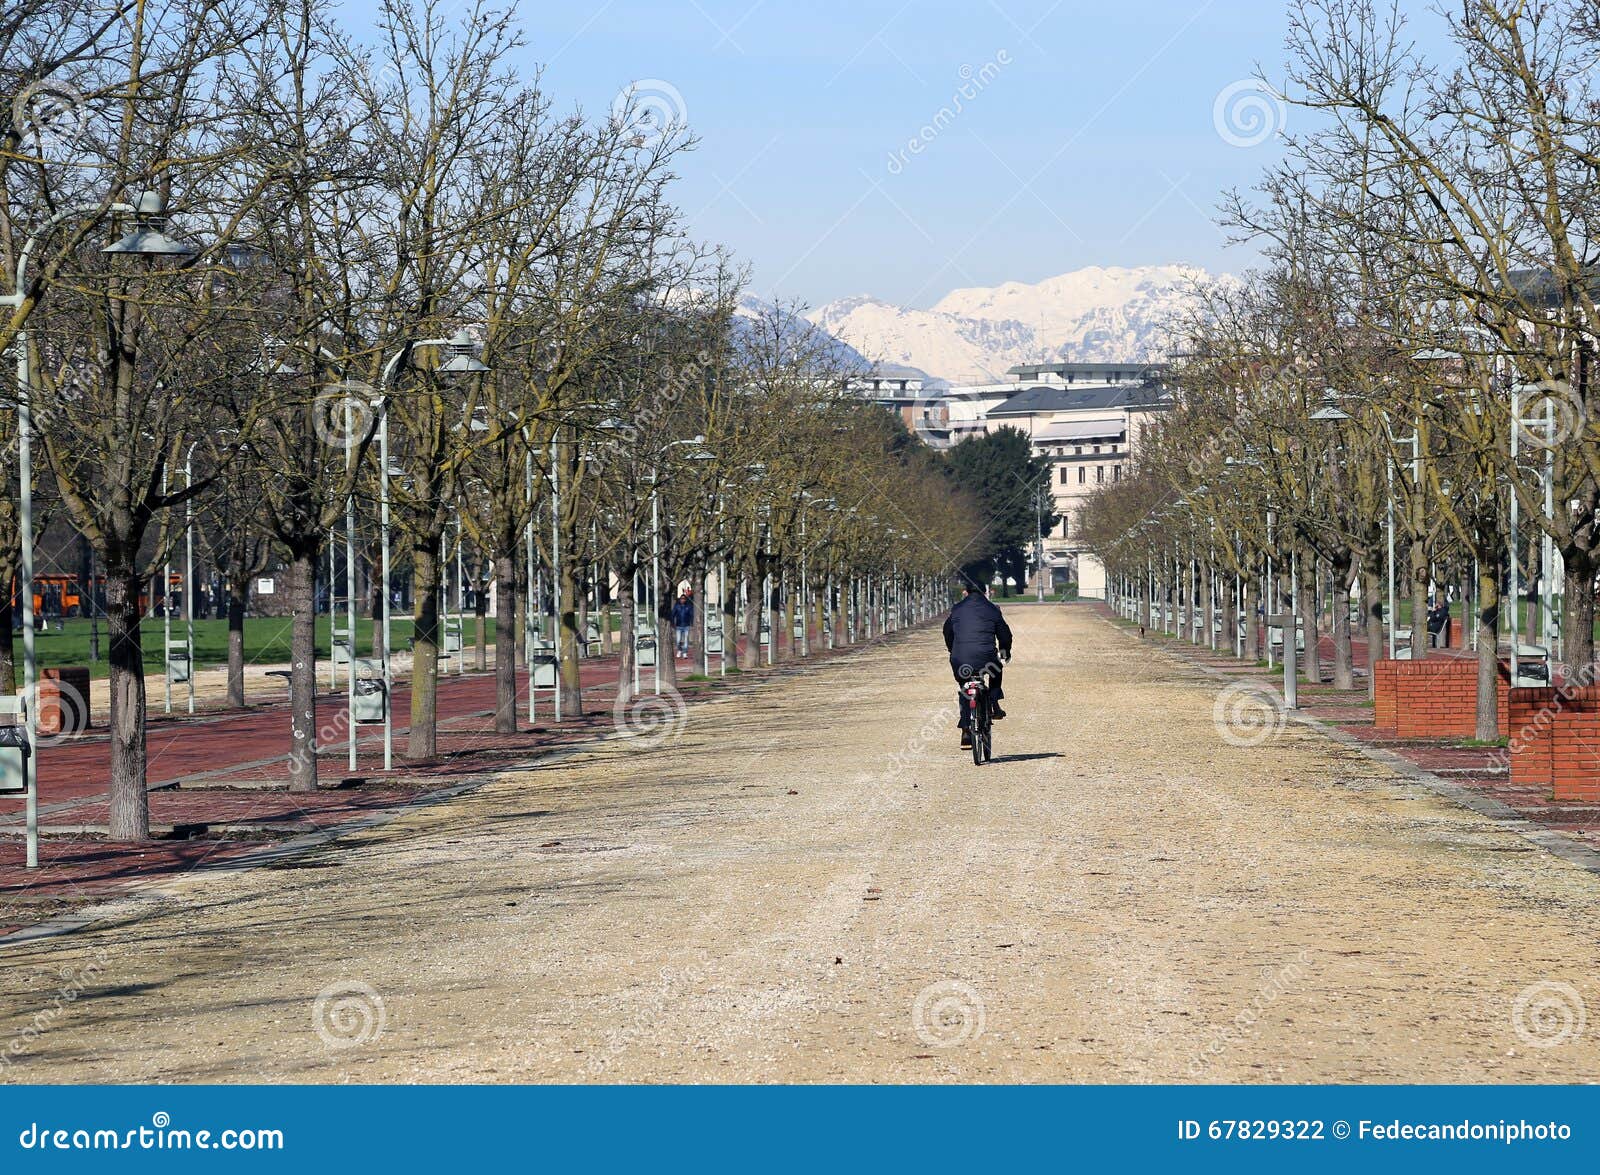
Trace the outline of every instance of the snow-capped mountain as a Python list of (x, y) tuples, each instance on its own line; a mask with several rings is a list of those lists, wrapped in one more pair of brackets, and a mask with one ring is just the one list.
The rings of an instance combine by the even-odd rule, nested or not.
[(1166, 354), (1170, 330), (1194, 304), (1196, 286), (1215, 280), (1231, 283), (1232, 278), (1212, 279), (1205, 271), (1182, 265), (1131, 267), (1088, 267), (1032, 284), (1011, 282), (996, 286), (952, 290), (929, 310), (910, 309), (865, 295), (833, 301), (809, 315), (811, 320), (873, 361), (910, 365), (953, 382), (997, 381), (1014, 364), (1068, 361), (1097, 362), (1159, 359)]

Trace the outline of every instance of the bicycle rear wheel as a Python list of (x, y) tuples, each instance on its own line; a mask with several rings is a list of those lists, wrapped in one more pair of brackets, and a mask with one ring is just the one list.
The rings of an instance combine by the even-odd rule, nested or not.
[(974, 765), (981, 765), (986, 761), (990, 718), (988, 708), (989, 704), (987, 694), (980, 694), (976, 700), (970, 720), (972, 739), (972, 751)]

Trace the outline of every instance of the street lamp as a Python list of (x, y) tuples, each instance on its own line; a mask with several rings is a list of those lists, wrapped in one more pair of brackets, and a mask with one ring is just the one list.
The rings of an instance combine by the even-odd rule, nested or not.
[[(22, 715), (28, 749), (24, 762), (26, 817), (26, 867), (38, 867), (38, 813), (36, 740), (37, 730), (35, 625), (33, 611), (34, 552), (32, 509), (31, 432), (31, 371), (28, 333), (25, 326), (17, 331), (14, 342), (17, 353), (17, 403), (20, 561), (19, 592), (23, 615), (24, 673)], [(101, 251), (111, 254), (146, 256), (190, 256), (196, 248), (165, 235), (164, 203), (158, 193), (143, 192), (133, 205), (117, 202), (104, 207), (96, 204), (75, 205), (58, 211), (28, 238), (18, 256), (14, 292), (0, 296), (0, 305), (21, 308), (28, 302), (27, 270), (35, 250), (51, 231), (69, 219), (97, 216), (109, 213), (135, 216), (135, 230)]]
[[(656, 654), (654, 664), (654, 692), (659, 694), (661, 690), (661, 663), (663, 654), (659, 629), (660, 613), (659, 589), (660, 583), (660, 528), (658, 482), (658, 466), (653, 462), (650, 468), (651, 519), (651, 583), (648, 595), (651, 612), (651, 625), (656, 634)], [(705, 436), (698, 434), (694, 437), (666, 442), (657, 455), (658, 460), (665, 458), (668, 450), (681, 446), (704, 446)], [(711, 458), (711, 454), (702, 452), (693, 456), (699, 459)], [(637, 651), (633, 661), (637, 668)], [(677, 656), (675, 646), (672, 655)], [(632, 639), (638, 640), (636, 632)]]
[[(437, 369), (447, 375), (480, 374), (492, 370), (475, 357), (476, 343), (464, 327), (448, 338), (429, 338), (404, 342), (382, 367), (376, 396), (364, 395), (363, 400), (376, 412), (380, 473), (380, 510), (383, 644), (381, 663), (384, 698), (384, 771), (393, 770), (393, 701), (390, 512), (390, 478), (403, 475), (403, 470), (390, 467), (387, 417), (390, 388), (401, 363), (418, 347), (450, 347), (450, 358)], [(353, 525), (353, 492), (347, 504), (347, 621), (351, 662), (347, 679), (348, 764), (352, 771), (356, 766), (356, 738), (354, 721), (356, 624), (354, 596)], [(353, 460), (352, 394), (372, 392), (371, 387), (347, 382), (341, 386), (345, 392), (346, 427), (345, 440), (347, 469)], [(330, 631), (332, 623), (332, 610), (330, 598)]]

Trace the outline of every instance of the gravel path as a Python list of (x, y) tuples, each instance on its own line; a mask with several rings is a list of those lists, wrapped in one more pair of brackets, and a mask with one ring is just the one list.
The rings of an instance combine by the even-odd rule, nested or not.
[(615, 740), (355, 837), (290, 867), (184, 880), (118, 924), (0, 952), (7, 994), (0, 1017), (0, 1081), (848, 1080), (853, 1081), (1571, 1081), (1600, 1075), (1599, 1026), (1583, 1031), (1583, 1000), (1600, 1004), (1600, 880), (1296, 725), (1218, 736), (1215, 685), (1129, 639), (1085, 608), (1012, 607), (1019, 648), (995, 763), (980, 770), (956, 752), (952, 692), (935, 630), (692, 709), (680, 735), (655, 750)]

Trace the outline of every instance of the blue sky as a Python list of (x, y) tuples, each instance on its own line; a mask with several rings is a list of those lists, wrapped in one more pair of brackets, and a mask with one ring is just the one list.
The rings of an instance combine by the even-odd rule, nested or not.
[[(726, 244), (753, 266), (756, 292), (820, 303), (858, 292), (925, 307), (953, 287), (1039, 279), (1085, 265), (1185, 262), (1238, 272), (1254, 261), (1250, 249), (1228, 248), (1212, 217), (1222, 188), (1250, 185), (1278, 151), (1273, 141), (1239, 147), (1219, 133), (1213, 116), (1218, 93), (1250, 76), (1258, 61), (1278, 69), (1286, 23), (1281, 3), (1039, 0), (814, 0), (587, 0), (565, 4), (543, 0), (523, 7), (529, 67), (543, 65), (545, 89), (562, 105), (575, 104), (598, 116), (629, 83), (649, 79), (670, 85), (701, 144), (683, 163), (677, 197), (694, 236)], [(974, 92), (954, 118), (935, 126), (966, 77)], [(919, 154), (893, 157), (925, 128), (934, 132)], [(356, 32), (370, 0), (349, 3), (346, 27)]]

